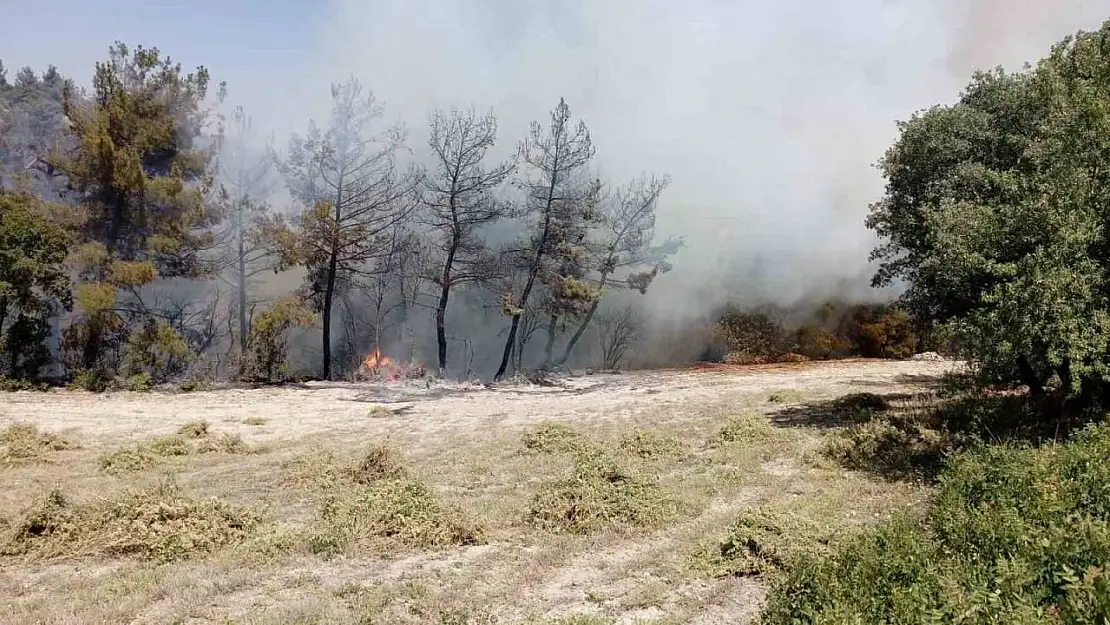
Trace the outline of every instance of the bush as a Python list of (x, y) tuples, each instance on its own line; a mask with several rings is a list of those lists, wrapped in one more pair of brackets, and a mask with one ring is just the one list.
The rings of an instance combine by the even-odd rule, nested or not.
[(600, 452), (587, 452), (579, 454), (569, 475), (541, 486), (532, 499), (527, 516), (530, 523), (542, 529), (578, 534), (584, 534), (607, 529), (630, 527), (656, 527), (679, 511), (677, 501), (652, 479)]
[(41, 392), (49, 390), (49, 386), (45, 383), (7, 377), (0, 374), (0, 392), (40, 391)]
[(76, 374), (70, 384), (71, 389), (83, 390), (91, 392), (100, 393), (107, 391), (112, 387), (114, 380), (112, 375), (103, 369), (97, 368), (80, 371)]
[(198, 557), (245, 538), (261, 521), (256, 513), (232, 506), (218, 499), (197, 499), (188, 496), (171, 483), (146, 491), (130, 491), (88, 503), (75, 504), (59, 491), (52, 491), (38, 501), (13, 522), (0, 544), (0, 555), (23, 556), (36, 561), (67, 557), (110, 556), (131, 556), (162, 562), (170, 562)]
[(126, 340), (122, 366), (124, 375), (128, 376), (129, 380), (136, 379), (146, 383), (147, 388), (153, 383), (162, 383), (183, 375), (195, 356), (189, 346), (179, 333), (168, 325), (148, 319), (140, 328), (130, 333)]
[(244, 379), (268, 382), (273, 382), (283, 380), (287, 373), (287, 342), (288, 334), (292, 329), (310, 326), (316, 323), (316, 317), (300, 298), (290, 296), (278, 300), (272, 307), (256, 316), (252, 323), (247, 343), (248, 351), (241, 375)]
[(1067, 444), (1036, 449), (1013, 446), (985, 447), (953, 456), (940, 478), (940, 486), (924, 520), (900, 518), (849, 541), (831, 556), (806, 556), (790, 566), (789, 574), (774, 582), (761, 621), (766, 624), (788, 623), (933, 622), (1018, 623), (1103, 623), (1110, 607), (1107, 565), (1110, 560), (1110, 466), (1104, 460), (1110, 452), (1110, 424), (1087, 428)]
[(769, 311), (763, 310), (743, 311), (732, 309), (721, 315), (719, 323), (722, 334), (728, 345), (730, 352), (745, 354), (752, 358), (766, 358), (774, 356), (784, 351), (782, 343), (785, 329)]

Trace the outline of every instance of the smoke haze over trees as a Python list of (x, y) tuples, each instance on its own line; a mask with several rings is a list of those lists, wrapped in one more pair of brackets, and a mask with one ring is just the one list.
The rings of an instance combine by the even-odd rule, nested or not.
[[(950, 1), (908, 6), (840, 2), (813, 11), (705, 1), (681, 5), (571, 2), (539, 10), (515, 4), (338, 0), (311, 16), (290, 8), (213, 7), (211, 32), (240, 35), (241, 53), (173, 32), (201, 32), (202, 20), (165, 7), (119, 27), (92, 29), (111, 7), (70, 38), (79, 7), (55, 20), (58, 46), (27, 45), (28, 30), (52, 38), (51, 28), (30, 28), (40, 9), (28, 6), (0, 28), (0, 179), (14, 227), (25, 228), (27, 214), (48, 215), (52, 228), (28, 236), (68, 242), (64, 260), (21, 251), (52, 286), (60, 264), (72, 283), (73, 306), (54, 287), (38, 286), (18, 332), (43, 337), (68, 376), (93, 370), (163, 379), (199, 372), (264, 378), (281, 369), (332, 377), (352, 373), (369, 352), (437, 367), (454, 376), (501, 376), (517, 369), (565, 365), (656, 364), (697, 358), (704, 345), (674, 345), (661, 338), (714, 319), (721, 306), (891, 297), (869, 290), (871, 234), (861, 225), (868, 204), (881, 196), (881, 176), (870, 167), (898, 132), (893, 123), (924, 102), (945, 99), (975, 68), (1035, 59), (1050, 42), (1079, 27), (1094, 28), (1110, 6), (1052, 4), (1053, 12), (984, 2), (969, 11)], [(162, 49), (110, 47), (93, 32)], [(274, 341), (291, 346), (289, 363), (276, 361)], [(289, 37), (295, 25), (316, 28), (310, 37)]]

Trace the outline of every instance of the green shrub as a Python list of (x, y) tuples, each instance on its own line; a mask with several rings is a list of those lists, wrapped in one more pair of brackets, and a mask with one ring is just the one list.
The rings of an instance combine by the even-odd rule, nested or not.
[(1066, 444), (1036, 449), (1009, 445), (980, 448), (953, 456), (942, 474), (938, 491), (924, 520), (898, 519), (848, 541), (831, 556), (805, 556), (791, 564), (789, 574), (774, 582), (762, 618), (762, 623), (909, 623), (934, 622), (1015, 623), (1104, 623), (1110, 606), (1110, 591), (1105, 568), (1110, 560), (1110, 465), (1104, 461), (1110, 454), (1110, 425), (1089, 427)]
[(114, 380), (110, 373), (100, 368), (96, 368), (79, 371), (70, 383), (70, 387), (74, 389), (100, 393), (107, 391), (112, 387)]
[(154, 384), (150, 374), (147, 372), (143, 371), (130, 376), (126, 382), (126, 386), (127, 390), (135, 392), (145, 392), (150, 390)]
[(0, 392), (36, 391), (41, 392), (49, 390), (49, 386), (43, 382), (7, 377), (0, 374)]

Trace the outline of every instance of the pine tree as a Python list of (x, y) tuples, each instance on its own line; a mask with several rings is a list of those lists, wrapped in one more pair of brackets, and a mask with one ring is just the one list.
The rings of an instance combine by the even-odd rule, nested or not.
[(202, 67), (188, 74), (155, 48), (136, 47), (133, 51), (120, 42), (111, 47), (108, 60), (96, 64), (92, 92), (86, 100), (70, 84), (65, 87), (64, 109), (76, 143), (76, 150), (53, 159), (52, 164), (66, 175), (87, 215), (80, 253), (78, 300), (86, 316), (85, 328), (70, 328), (70, 339), (80, 341), (80, 365), (87, 370), (98, 366), (106, 331), (123, 331), (123, 322), (147, 315), (138, 291), (159, 277), (198, 277), (208, 275), (210, 267), (201, 254), (212, 244), (211, 227), (219, 216), (205, 205), (213, 180), (208, 166), (214, 150), (202, 138), (211, 114), (203, 106), (209, 84), (209, 73)]

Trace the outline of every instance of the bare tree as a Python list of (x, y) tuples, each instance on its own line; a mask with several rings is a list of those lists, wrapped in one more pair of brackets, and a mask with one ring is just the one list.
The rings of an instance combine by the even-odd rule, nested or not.
[(419, 176), (414, 170), (399, 172), (395, 158), (403, 146), (406, 131), (395, 124), (376, 134), (371, 127), (384, 113), (372, 94), (364, 95), (359, 81), (351, 78), (332, 87), (333, 106), (329, 128), (322, 130), (311, 123), (305, 137), (293, 136), (288, 160), (281, 167), (289, 182), (291, 193), (308, 207), (302, 214), (295, 230), (279, 222), (272, 224), (270, 239), (282, 253), (284, 265), (300, 264), (309, 269), (308, 290), (313, 304), (322, 314), (323, 377), (330, 380), (332, 368), (331, 341), (332, 315), (337, 286), (342, 279), (375, 273), (377, 260), (390, 250), (392, 229), (410, 215), (414, 207)]
[(620, 367), (629, 348), (633, 346), (640, 338), (642, 330), (642, 323), (634, 307), (630, 304), (626, 304), (598, 317), (598, 333), (602, 354), (602, 369), (616, 369)]
[(545, 130), (539, 122), (533, 122), (529, 138), (520, 146), (523, 159), (532, 174), (521, 183), (526, 195), (524, 213), (533, 220), (531, 231), (517, 255), (524, 283), (520, 293), (506, 293), (503, 298), (503, 310), (512, 320), (495, 380), (501, 379), (507, 370), (521, 321), (538, 281), (550, 284), (563, 277), (561, 271), (564, 260), (579, 251), (572, 245), (574, 238), (568, 235), (576, 232), (580, 223), (591, 215), (600, 190), (600, 183), (586, 176), (586, 169), (595, 153), (588, 129), (582, 121), (572, 126), (570, 108), (561, 98), (559, 103), (552, 112), (550, 126)]
[(447, 366), (447, 336), (445, 324), (446, 313), (452, 288), (458, 285), (486, 281), (493, 271), (494, 259), (480, 233), (481, 228), (506, 216), (510, 208), (508, 204), (497, 200), (493, 193), (508, 177), (516, 166), (514, 161), (502, 162), (487, 168), (484, 162), (487, 150), (496, 143), (497, 121), (492, 111), (479, 115), (471, 109), (464, 112), (453, 110), (448, 114), (435, 109), (430, 116), (431, 135), (429, 141), (435, 161), (431, 172), (424, 180), (424, 220), (439, 236), (433, 248), (436, 254), (433, 262), (439, 269), (428, 277), (440, 288), (435, 317), (438, 351), (438, 369), (442, 376)]
[(248, 337), (250, 332), (251, 282), (257, 275), (269, 269), (265, 261), (269, 253), (259, 235), (259, 222), (271, 210), (266, 200), (275, 192), (276, 183), (273, 178), (275, 154), (270, 141), (258, 148), (255, 144), (251, 120), (242, 107), (238, 105), (231, 114), (231, 128), (222, 146), (220, 158), (220, 173), (222, 177), (218, 201), (227, 218), (220, 226), (216, 239), (222, 243), (219, 259), (221, 279), (237, 293), (238, 341), (241, 356), (246, 354)]
[(643, 294), (657, 275), (670, 269), (667, 258), (678, 250), (682, 243), (681, 239), (668, 239), (658, 246), (652, 246), (656, 217), (655, 209), (660, 196), (669, 184), (669, 177), (644, 176), (634, 180), (616, 191), (608, 201), (602, 202), (600, 244), (595, 246), (596, 276), (592, 280), (600, 295), (593, 300), (565, 348), (562, 356), (556, 364), (565, 364), (596, 313), (605, 288), (633, 289)]

